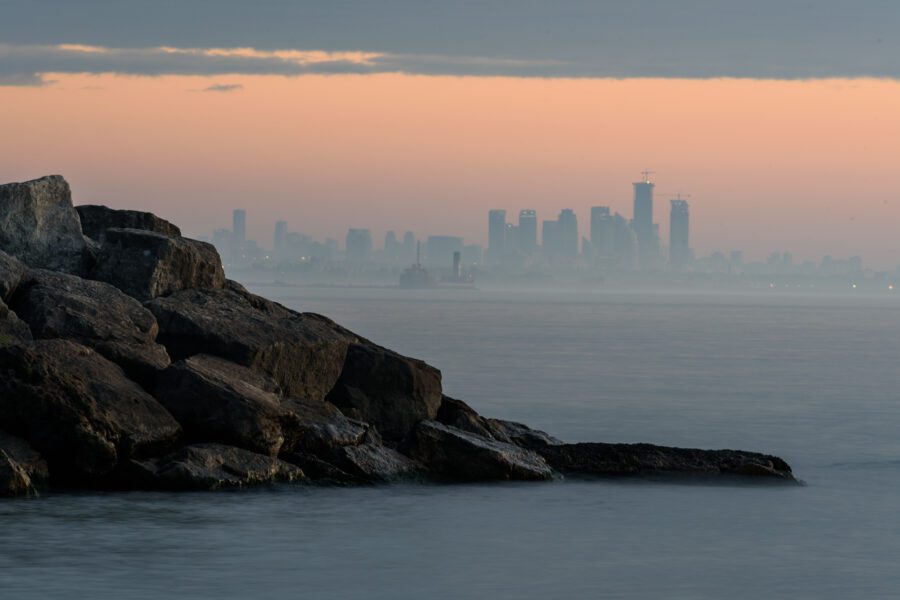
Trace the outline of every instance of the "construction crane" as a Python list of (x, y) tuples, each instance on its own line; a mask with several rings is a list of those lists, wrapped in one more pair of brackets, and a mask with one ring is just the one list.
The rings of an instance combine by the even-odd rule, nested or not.
[(650, 177), (650, 175), (655, 173), (655, 171), (645, 170), (641, 172), (643, 179), (644, 184), (645, 183), (650, 183), (649, 175)]

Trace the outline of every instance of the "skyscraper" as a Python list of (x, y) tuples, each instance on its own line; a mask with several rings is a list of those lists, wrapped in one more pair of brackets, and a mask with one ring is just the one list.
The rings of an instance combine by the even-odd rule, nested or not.
[(505, 251), (506, 217), (506, 211), (501, 209), (494, 209), (489, 211), (488, 260), (499, 261), (503, 255)]
[(593, 254), (590, 258), (596, 261), (604, 262), (608, 261), (612, 258), (614, 249), (613, 221), (609, 206), (596, 206), (591, 208), (590, 233), (590, 241)]
[(235, 245), (242, 245), (246, 239), (246, 211), (243, 209), (235, 209), (233, 212), (233, 234)]
[(283, 252), (288, 233), (287, 222), (282, 220), (278, 220), (275, 225), (274, 236), (274, 244), (273, 244), (276, 255)]
[(527, 254), (533, 253), (537, 248), (537, 219), (535, 210), (526, 209), (519, 212), (518, 231), (518, 248), (522, 253)]
[(577, 218), (573, 210), (569, 209), (563, 209), (560, 213), (558, 219), (559, 225), (560, 247), (561, 255), (567, 258), (575, 258), (578, 256), (579, 242)]
[(366, 229), (349, 229), (346, 238), (346, 253), (348, 261), (359, 262), (363, 262), (369, 259), (372, 249), (372, 239), (370, 230)]
[(548, 258), (555, 258), (561, 255), (560, 232), (559, 222), (556, 220), (544, 220), (542, 223), (542, 248), (544, 256)]
[(670, 244), (669, 257), (670, 263), (673, 267), (682, 268), (688, 265), (691, 259), (691, 253), (689, 241), (689, 206), (687, 201), (679, 199), (671, 199), (670, 226)]
[(644, 180), (633, 184), (634, 192), (633, 217), (632, 226), (636, 235), (638, 245), (639, 259), (642, 267), (648, 266), (654, 262), (658, 253), (656, 236), (654, 231), (653, 214), (653, 192), (655, 185), (649, 179), (649, 172), (645, 170), (643, 174)]

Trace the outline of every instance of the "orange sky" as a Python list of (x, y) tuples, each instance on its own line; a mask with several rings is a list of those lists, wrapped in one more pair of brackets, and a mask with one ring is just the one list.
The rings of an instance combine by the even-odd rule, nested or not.
[[(188, 235), (207, 235), (215, 227), (229, 226), (231, 208), (248, 208), (250, 233), (268, 246), (275, 219), (286, 218), (292, 230), (343, 239), (347, 227), (372, 227), (378, 246), (386, 229), (465, 236), (467, 242), (484, 243), (488, 208), (537, 208), (540, 218), (551, 218), (563, 207), (575, 208), (585, 236), (590, 205), (607, 204), (630, 218), (630, 185), (645, 167), (657, 172), (657, 217), (666, 238), (668, 193), (690, 193), (695, 253), (743, 249), (748, 258), (762, 258), (772, 250), (791, 250), (798, 259), (861, 254), (871, 266), (892, 269), (900, 264), (900, 167), (900, 83), (888, 80), (828, 80), (794, 81), (635, 79), (542, 79), (373, 75), (189, 77), (50, 75), (55, 84), (44, 87), (0, 87), (0, 181), (22, 180), (53, 172), (68, 177), (78, 203), (96, 202), (154, 211), (181, 224)], [(240, 84), (244, 88), (231, 92), (202, 92), (212, 84)]]

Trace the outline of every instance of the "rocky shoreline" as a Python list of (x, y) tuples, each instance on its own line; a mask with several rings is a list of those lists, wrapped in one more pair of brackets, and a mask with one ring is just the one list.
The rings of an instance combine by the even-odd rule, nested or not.
[(739, 478), (761, 482), (795, 482), (790, 466), (780, 458), (753, 452), (670, 448), (645, 444), (566, 443), (521, 424), (483, 417), (466, 404), (442, 394), (440, 370), (386, 349), (317, 314), (297, 312), (251, 293), (225, 276), (219, 256), (210, 244), (182, 237), (178, 227), (149, 213), (73, 205), (68, 184), (60, 175), (0, 186), (0, 496), (30, 496), (47, 489), (214, 489), (283, 482), (351, 485), (402, 481), (540, 481), (572, 476), (621, 477)]

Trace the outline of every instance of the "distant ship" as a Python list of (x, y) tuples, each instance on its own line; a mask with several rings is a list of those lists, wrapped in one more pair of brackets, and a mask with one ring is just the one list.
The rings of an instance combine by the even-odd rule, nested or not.
[(434, 279), (421, 264), (420, 259), (420, 244), (417, 242), (416, 255), (416, 262), (401, 273), (399, 284), (401, 288), (414, 289), (423, 289), (436, 287), (437, 283)]

